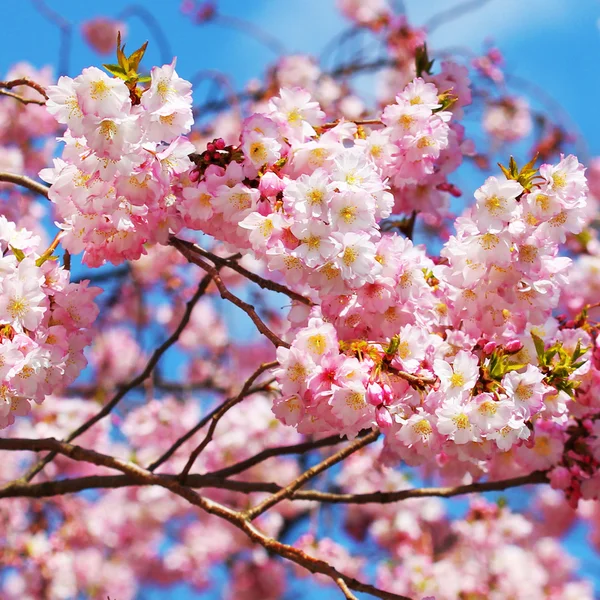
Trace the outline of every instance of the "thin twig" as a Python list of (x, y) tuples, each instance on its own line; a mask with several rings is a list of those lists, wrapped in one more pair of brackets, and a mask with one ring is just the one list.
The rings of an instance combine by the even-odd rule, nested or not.
[(347, 600), (358, 600), (358, 598), (351, 592), (346, 583), (342, 578), (336, 578), (335, 582), (341, 590)]
[(250, 21), (236, 17), (232, 15), (224, 15), (219, 13), (212, 17), (211, 21), (237, 30), (248, 35), (261, 43), (275, 54), (279, 56), (287, 53), (285, 46), (279, 39)]
[(0, 95), (6, 96), (17, 100), (23, 104), (27, 105), (28, 104), (34, 104), (44, 106), (46, 101), (36, 99), (32, 99), (26, 98), (18, 94), (5, 90), (0, 89)]
[(213, 477), (229, 477), (240, 473), (268, 459), (273, 457), (291, 454), (303, 454), (310, 451), (338, 444), (344, 441), (339, 435), (334, 435), (317, 440), (286, 446), (281, 446), (268, 448), (245, 460), (213, 472), (209, 473)]
[(360, 449), (373, 442), (379, 437), (380, 433), (379, 429), (375, 429), (362, 438), (358, 439), (326, 459), (306, 471), (278, 492), (274, 494), (256, 506), (246, 511), (243, 515), (251, 521), (273, 506), (290, 496), (312, 478), (341, 461)]
[[(217, 406), (206, 415), (192, 428), (180, 437), (155, 461), (148, 467), (148, 471), (152, 472), (165, 462), (187, 441), (207, 424), (231, 399), (229, 399)], [(262, 385), (248, 389), (244, 394), (247, 396), (264, 390), (265, 383)]]
[(436, 29), (441, 26), (449, 23), (469, 13), (479, 9), (492, 0), (468, 0), (461, 4), (455, 5), (435, 15), (425, 23), (423, 27), (430, 34)]
[(31, 79), (27, 77), (20, 78), (8, 81), (0, 81), (0, 87), (7, 90), (11, 90), (15, 87), (26, 86), (31, 88), (35, 90), (43, 96), (46, 101), (48, 96), (43, 86), (39, 84)]
[(200, 267), (210, 275), (218, 289), (222, 298), (227, 300), (237, 306), (247, 314), (260, 332), (266, 337), (277, 347), (282, 346), (286, 348), (291, 347), (288, 343), (279, 338), (276, 334), (271, 331), (261, 319), (252, 305), (242, 300), (229, 291), (223, 282), (216, 268), (209, 264), (193, 252), (188, 249), (178, 238), (171, 238), (170, 244), (177, 248), (187, 259)]
[(61, 36), (61, 40), (59, 52), (58, 67), (59, 74), (66, 75), (69, 69), (69, 62), (71, 50), (72, 24), (59, 13), (51, 8), (42, 0), (32, 0), (34, 5), (42, 16), (56, 25), (60, 31)]
[(174, 238), (191, 250), (210, 260), (217, 265), (231, 269), (263, 288), (283, 294), (294, 300), (310, 306), (315, 304), (307, 298), (280, 284), (264, 278), (246, 269), (234, 260), (222, 258), (202, 248), (197, 245), (178, 238)]
[(185, 485), (187, 476), (195, 461), (199, 455), (210, 442), (213, 438), (216, 427), (220, 419), (234, 406), (240, 402), (247, 396), (248, 392), (254, 382), (266, 371), (278, 365), (277, 361), (267, 363), (263, 363), (249, 378), (238, 395), (224, 403), (212, 417), (208, 431), (205, 437), (199, 445), (193, 451), (180, 475), (180, 482)]

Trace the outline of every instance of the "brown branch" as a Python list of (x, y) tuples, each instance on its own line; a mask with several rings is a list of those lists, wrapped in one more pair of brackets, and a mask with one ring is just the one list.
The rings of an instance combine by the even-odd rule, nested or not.
[(294, 454), (303, 454), (313, 450), (338, 444), (344, 441), (339, 435), (334, 435), (317, 440), (291, 445), (274, 447), (268, 448), (245, 460), (217, 471), (214, 471), (208, 474), (215, 477), (229, 477), (240, 473), (272, 457)]
[(527, 475), (504, 480), (485, 482), (479, 482), (452, 487), (424, 488), (415, 488), (391, 492), (384, 492), (380, 491), (361, 494), (341, 494), (322, 492), (314, 490), (293, 493), (293, 500), (310, 500), (327, 503), (356, 504), (366, 504), (370, 503), (387, 504), (413, 498), (436, 497), (447, 498), (467, 494), (494, 491), (501, 491), (530, 484), (545, 484), (549, 481), (545, 472), (536, 471)]
[[(65, 438), (65, 442), (71, 442), (109, 414), (127, 393), (142, 383), (149, 377), (163, 355), (172, 345), (176, 343), (189, 321), (193, 308), (206, 291), (211, 281), (211, 276), (207, 275), (201, 280), (193, 297), (188, 301), (183, 315), (177, 327), (170, 337), (155, 350), (142, 372), (116, 393), (110, 401), (97, 413)], [(56, 452), (52, 452), (32, 467), (22, 479), (22, 481), (28, 482), (48, 464), (56, 456)]]
[(0, 181), (11, 183), (18, 185), (43, 196), (48, 200), (48, 195), (49, 187), (45, 186), (26, 176), (4, 172), (0, 172)]
[(264, 322), (260, 319), (253, 306), (231, 293), (222, 281), (217, 269), (191, 251), (177, 238), (171, 238), (170, 244), (179, 250), (187, 259), (206, 271), (213, 280), (219, 291), (222, 298), (227, 300), (242, 310), (248, 315), (259, 331), (266, 337), (277, 347), (282, 346), (286, 348), (291, 347), (288, 343), (282, 340), (268, 328)]
[[(161, 456), (148, 467), (148, 470), (152, 472), (171, 457), (180, 447), (207, 424), (223, 407), (231, 399), (229, 399), (217, 406), (206, 415), (192, 428), (176, 440), (169, 449), (164, 452)], [(245, 392), (245, 396), (248, 396), (258, 392), (263, 391), (274, 381), (272, 379), (264, 384), (249, 389)]]
[(366, 125), (370, 126), (383, 125), (382, 121), (378, 119), (352, 120), (347, 120), (341, 119), (318, 126), (315, 127), (316, 132), (320, 132), (325, 131), (331, 129), (344, 122), (353, 123), (358, 126), (362, 126)]
[(249, 280), (254, 282), (262, 288), (284, 294), (294, 300), (310, 306), (315, 305), (312, 301), (281, 284), (262, 277), (248, 270), (233, 260), (220, 257), (190, 242), (173, 237), (180, 243), (184, 245), (192, 251), (210, 260), (217, 265), (231, 269), (237, 272)]
[[(289, 496), (290, 500), (308, 501), (337, 504), (388, 504), (416, 498), (438, 497), (446, 498), (469, 494), (503, 490), (530, 485), (545, 484), (549, 482), (547, 475), (544, 471), (536, 471), (529, 474), (509, 479), (487, 482), (479, 482), (452, 487), (415, 488), (390, 492), (379, 491), (360, 494), (329, 493), (315, 490), (295, 491)], [(127, 475), (90, 476), (37, 483), (24, 483), (17, 480), (0, 488), (0, 498), (17, 497), (44, 497), (68, 494), (91, 489), (107, 489), (152, 484), (146, 481), (140, 482)], [(219, 471), (205, 474), (188, 474), (186, 482), (187, 486), (193, 488), (216, 488), (247, 493), (263, 492), (277, 493), (285, 489), (273, 482), (259, 482), (239, 481), (226, 479)], [(31, 451), (38, 452), (56, 449), (57, 439), (0, 439), (0, 450), (9, 451)], [(179, 476), (172, 474), (161, 474), (160, 477), (167, 481), (175, 481)]]
[(270, 508), (283, 500), (292, 496), (294, 492), (311, 479), (349, 456), (360, 449), (373, 442), (379, 437), (380, 433), (379, 429), (375, 429), (362, 438), (358, 439), (313, 467), (309, 469), (302, 474), (285, 487), (256, 506), (248, 510), (244, 514), (245, 518), (252, 520), (260, 515)]
[[(0, 498), (39, 498), (65, 495), (93, 489), (115, 489), (125, 487), (155, 485), (146, 481), (138, 481), (130, 476), (122, 474), (118, 475), (97, 475), (36, 483), (28, 483), (12, 482), (0, 488)], [(249, 482), (217, 478), (207, 475), (192, 474), (188, 476), (187, 486), (193, 488), (210, 488), (223, 489), (247, 494), (260, 492), (274, 493), (281, 487), (276, 484), (268, 482)], [(177, 475), (171, 474), (158, 475), (165, 480), (176, 481)], [(32, 450), (28, 445), (24, 445), (17, 450)], [(19, 441), (29, 442), (32, 440), (20, 440)]]
[(263, 363), (250, 377), (246, 382), (238, 395), (226, 401), (212, 416), (208, 432), (203, 440), (193, 451), (180, 475), (180, 481), (184, 486), (189, 472), (198, 456), (210, 442), (213, 438), (216, 427), (220, 419), (234, 406), (243, 400), (247, 395), (252, 385), (260, 375), (266, 371), (278, 365), (277, 361), (267, 363)]
[(43, 106), (47, 103), (42, 100), (25, 98), (25, 97), (15, 93), (6, 90), (0, 89), (0, 95), (1, 95), (15, 99), (25, 105), (30, 104), (34, 104)]
[(0, 88), (4, 89), (9, 90), (13, 89), (14, 87), (25, 86), (29, 87), (35, 90), (43, 96), (47, 101), (48, 96), (43, 86), (30, 79), (26, 77), (22, 77), (24, 78), (20, 78), (8, 81), (0, 81)]
[(428, 384), (431, 385), (436, 382), (436, 378), (431, 378), (415, 375), (395, 368), (388, 365), (386, 366), (386, 370), (416, 386), (421, 387)]
[[(200, 508), (210, 514), (220, 517), (244, 532), (252, 541), (261, 545), (268, 551), (275, 553), (305, 568), (311, 572), (325, 575), (335, 582), (342, 580), (349, 589), (370, 594), (383, 600), (411, 600), (406, 597), (384, 591), (343, 574), (324, 560), (311, 556), (299, 549), (270, 538), (251, 524), (243, 514), (205, 497), (171, 479), (150, 472), (134, 464), (87, 449), (50, 438), (43, 440), (25, 440), (29, 443), (34, 442), (36, 447), (62, 454), (78, 461), (83, 461), (117, 470), (129, 476), (137, 482), (146, 485), (158, 485), (185, 499), (191, 504)], [(11, 441), (14, 447), (24, 440), (0, 440), (4, 444)]]

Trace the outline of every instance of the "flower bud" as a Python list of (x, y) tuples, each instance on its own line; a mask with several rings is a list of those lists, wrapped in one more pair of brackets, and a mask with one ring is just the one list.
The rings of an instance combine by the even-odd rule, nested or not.
[(516, 353), (520, 351), (523, 347), (523, 343), (519, 340), (518, 339), (514, 339), (505, 344), (505, 350), (509, 353)]
[(483, 350), (484, 354), (489, 355), (495, 350), (497, 346), (496, 342), (491, 341), (489, 342), (488, 342), (484, 345)]
[(259, 186), (259, 190), (264, 196), (271, 197), (275, 196), (285, 188), (285, 185), (282, 179), (278, 177), (275, 173), (269, 171), (263, 175), (260, 179)]
[(367, 401), (373, 406), (378, 407), (384, 403), (384, 391), (380, 384), (376, 382), (370, 382), (367, 386), (366, 397)]
[(549, 476), (550, 480), (551, 487), (555, 489), (559, 489), (563, 490), (569, 487), (571, 482), (571, 475), (569, 471), (566, 467), (558, 466), (551, 471)]
[(383, 405), (376, 408), (376, 421), (378, 426), (383, 430), (387, 429), (392, 426), (392, 418), (387, 408)]

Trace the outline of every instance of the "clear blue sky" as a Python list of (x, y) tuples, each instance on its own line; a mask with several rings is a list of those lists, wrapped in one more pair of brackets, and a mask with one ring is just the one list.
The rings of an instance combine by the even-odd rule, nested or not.
[[(590, 156), (600, 154), (600, 120), (597, 116), (597, 100), (600, 96), (600, 80), (597, 63), (600, 52), (600, 2), (596, 0), (490, 0), (480, 9), (437, 30), (430, 39), (430, 47), (435, 50), (460, 47), (480, 50), (484, 41), (490, 37), (503, 52), (510, 72), (540, 86), (562, 106), (585, 136)], [(199, 28), (178, 13), (178, 0), (145, 0), (143, 6), (153, 13), (166, 33), (172, 53), (178, 57), (178, 72), (190, 80), (196, 72), (206, 69), (220, 70), (229, 74), (237, 87), (241, 88), (248, 80), (262, 75), (273, 54), (254, 40), (237, 31), (210, 24)], [(242, 17), (277, 35), (290, 52), (319, 53), (330, 39), (347, 25), (335, 9), (333, 0), (294, 0), (287, 2), (272, 0), (220, 0), (220, 12)], [(26, 60), (38, 67), (51, 64), (56, 67), (59, 49), (59, 32), (35, 10), (31, 0), (3, 2), (4, 21), (0, 59), (0, 79), (14, 62)], [(116, 16), (128, 5), (125, 1), (105, 0), (101, 3), (48, 0), (48, 5), (74, 24), (68, 74), (75, 75), (84, 67), (104, 62), (84, 44), (78, 26), (86, 20), (99, 15)], [(580, 558), (582, 572), (595, 579), (600, 590), (600, 558), (585, 545), (585, 529), (579, 526), (566, 542), (571, 553)], [(404, 0), (411, 23), (422, 24), (431, 16), (458, 4), (460, 0)], [(134, 49), (148, 38), (150, 42), (146, 64), (160, 64), (162, 58), (150, 31), (141, 20), (134, 17), (128, 20), (128, 48)], [(216, 598), (218, 594), (193, 594), (182, 585), (176, 592), (143, 591), (142, 600)], [(309, 597), (320, 600), (339, 597), (339, 591), (316, 588), (309, 593), (303, 588), (295, 590), (294, 598)], [(474, 189), (479, 183), (466, 171), (461, 182), (466, 189)]]

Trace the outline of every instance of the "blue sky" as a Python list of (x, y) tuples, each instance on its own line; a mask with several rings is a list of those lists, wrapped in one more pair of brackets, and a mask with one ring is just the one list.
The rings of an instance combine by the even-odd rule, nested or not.
[[(546, 93), (562, 106), (575, 126), (584, 134), (589, 156), (600, 154), (600, 120), (597, 116), (597, 100), (600, 96), (600, 79), (596, 65), (600, 52), (600, 0), (488, 0), (480, 9), (441, 27), (430, 36), (429, 45), (434, 51), (448, 48), (469, 48), (478, 52), (486, 40), (491, 40), (504, 52), (508, 71), (544, 89)], [(181, 76), (190, 79), (200, 70), (211, 69), (223, 71), (230, 75), (237, 89), (249, 80), (261, 76), (274, 56), (272, 51), (240, 32), (217, 25), (195, 26), (178, 12), (179, 2), (174, 0), (145, 0), (143, 6), (153, 14), (167, 33), (170, 49), (178, 58), (178, 70)], [(220, 0), (220, 12), (245, 18), (280, 38), (289, 52), (319, 53), (331, 38), (349, 24), (335, 11), (334, 0), (293, 0), (289, 2), (270, 0)], [(0, 58), (0, 79), (14, 62), (25, 60), (39, 67), (49, 64), (57, 66), (60, 33), (36, 11), (32, 0), (4, 2), (5, 23)], [(128, 4), (119, 0), (105, 0), (101, 3), (48, 0), (48, 6), (63, 12), (63, 16), (74, 24), (69, 74), (74, 75), (87, 66), (107, 62), (91, 51), (82, 40), (79, 27), (82, 22), (95, 16), (117, 16)], [(600, 559), (584, 544), (586, 530), (580, 526), (568, 538), (568, 549), (581, 559), (582, 572), (596, 577), (600, 587)], [(404, 0), (411, 24), (424, 24), (432, 16), (459, 3), (455, 0)], [(160, 64), (162, 59), (158, 47), (144, 23), (133, 17), (128, 22), (128, 47), (132, 50), (149, 38), (150, 42), (146, 64)], [(143, 600), (205, 598), (218, 596), (192, 594), (183, 587), (174, 593), (143, 592)], [(340, 592), (317, 588), (311, 595), (314, 599), (337, 598)], [(466, 189), (474, 189), (479, 183), (467, 172), (462, 182)], [(531, 99), (534, 104), (545, 100), (534, 95)], [(299, 589), (297, 597), (307, 597)]]

